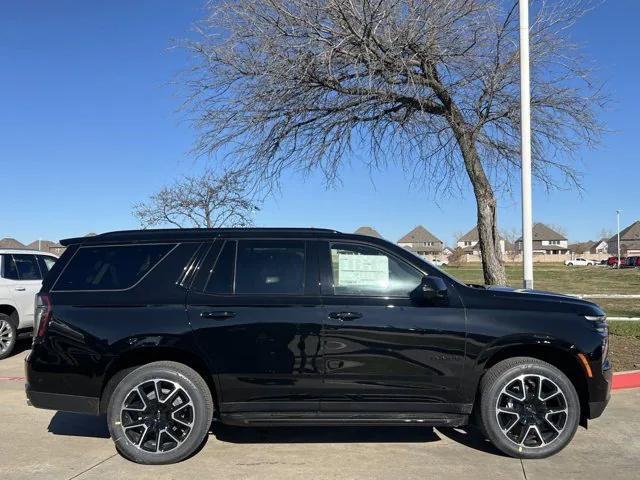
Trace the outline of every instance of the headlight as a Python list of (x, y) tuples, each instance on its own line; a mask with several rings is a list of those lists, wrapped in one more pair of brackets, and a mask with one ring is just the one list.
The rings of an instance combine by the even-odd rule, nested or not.
[(585, 319), (589, 321), (594, 323), (595, 329), (602, 337), (602, 362), (607, 358), (608, 352), (609, 343), (608, 338), (609, 337), (607, 319), (606, 315), (598, 316), (586, 316), (585, 314)]

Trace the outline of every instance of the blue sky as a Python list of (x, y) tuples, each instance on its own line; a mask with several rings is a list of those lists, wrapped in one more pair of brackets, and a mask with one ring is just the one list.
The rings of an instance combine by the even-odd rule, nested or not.
[[(196, 172), (205, 165), (189, 153), (195, 135), (177, 110), (182, 99), (172, 82), (187, 65), (186, 52), (171, 48), (173, 40), (189, 36), (193, 22), (204, 16), (204, 0), (90, 1), (51, 1), (9, 0), (0, 2), (0, 177), (2, 185), (0, 207), (0, 237), (11, 236), (26, 243), (38, 238), (56, 239), (96, 232), (138, 227), (130, 207), (179, 175)], [(614, 102), (602, 116), (609, 132), (597, 151), (578, 152), (585, 174), (583, 195), (571, 191), (548, 193), (534, 186), (534, 220), (564, 226), (571, 241), (595, 238), (602, 228), (615, 229), (615, 209), (623, 208), (622, 225), (640, 218), (639, 184), (640, 156), (636, 143), (640, 133), (640, 94), (637, 87), (640, 68), (636, 19), (640, 16), (640, 3), (635, 0), (609, 0), (580, 22), (574, 36), (598, 68)], [(343, 171), (342, 184), (327, 191), (320, 176), (287, 176), (279, 195), (265, 202), (255, 221), (260, 226), (316, 226), (351, 231), (360, 225), (372, 225), (393, 241), (420, 223), (451, 244), (455, 233), (467, 231), (475, 222), (475, 205), (469, 189), (462, 196), (435, 202), (432, 195), (411, 185), (402, 172), (391, 170), (372, 174), (354, 162)], [(520, 228), (519, 189), (513, 197), (501, 197), (498, 211), (501, 229)]]

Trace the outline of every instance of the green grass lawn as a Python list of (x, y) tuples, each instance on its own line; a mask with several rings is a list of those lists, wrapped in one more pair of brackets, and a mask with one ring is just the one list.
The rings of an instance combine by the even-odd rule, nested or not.
[[(580, 294), (610, 293), (623, 294), (640, 294), (640, 269), (623, 269), (619, 270), (606, 267), (568, 267), (561, 264), (534, 264), (534, 287), (538, 289), (561, 293)], [(592, 299), (602, 307), (609, 316), (640, 316), (640, 299)], [(466, 283), (484, 283), (480, 264), (466, 264), (458, 267), (449, 266), (444, 269), (453, 276)], [(514, 264), (506, 266), (508, 284), (513, 287), (522, 287), (522, 264)]]
[[(606, 267), (568, 267), (561, 264), (534, 264), (534, 285), (536, 289), (545, 290), (562, 293), (590, 294), (597, 293), (640, 294), (640, 269), (623, 269), (619, 270)], [(457, 267), (451, 266), (445, 267), (446, 271), (465, 283), (484, 283), (480, 264), (467, 264)], [(522, 264), (511, 264), (506, 266), (508, 284), (513, 287), (522, 287)]]
[(634, 337), (640, 340), (640, 322), (630, 321), (609, 321), (609, 327), (610, 333), (614, 335), (629, 337)]

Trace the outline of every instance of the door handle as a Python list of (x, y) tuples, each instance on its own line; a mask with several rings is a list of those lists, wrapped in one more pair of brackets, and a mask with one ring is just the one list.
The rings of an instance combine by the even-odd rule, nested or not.
[(201, 318), (220, 320), (224, 320), (235, 317), (235, 313), (230, 311), (212, 311), (210, 312), (202, 312), (200, 315)]
[(26, 289), (26, 287), (15, 287), (15, 290), (18, 291), (25, 291)]
[(329, 314), (329, 318), (336, 319), (343, 321), (351, 321), (363, 317), (362, 313), (356, 312), (332, 312), (330, 313)]

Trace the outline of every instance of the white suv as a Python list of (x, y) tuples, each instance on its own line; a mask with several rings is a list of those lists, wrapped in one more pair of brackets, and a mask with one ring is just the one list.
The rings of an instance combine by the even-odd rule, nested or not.
[(43, 276), (51, 269), (57, 258), (50, 254), (34, 250), (0, 249), (0, 360), (10, 355), (14, 347), (18, 336), (29, 335), (33, 328), (35, 294), (40, 290)]

